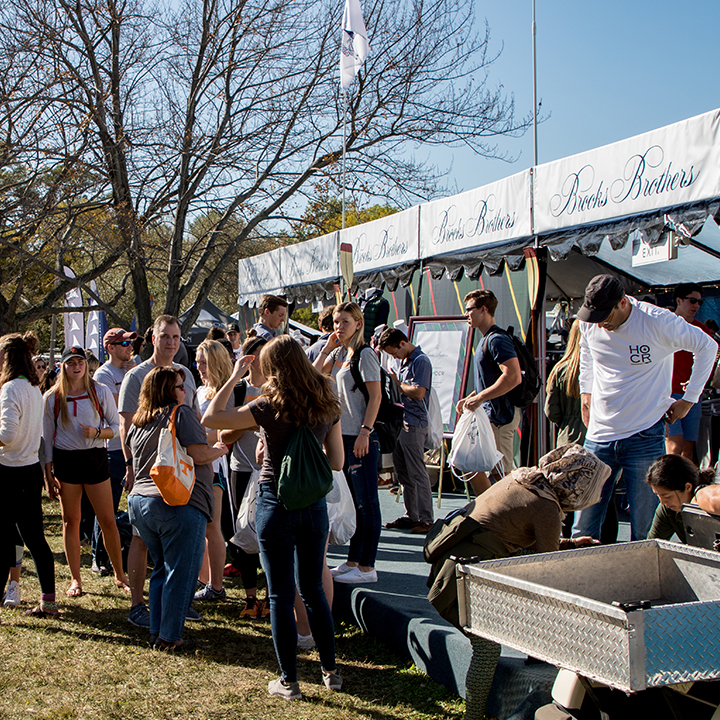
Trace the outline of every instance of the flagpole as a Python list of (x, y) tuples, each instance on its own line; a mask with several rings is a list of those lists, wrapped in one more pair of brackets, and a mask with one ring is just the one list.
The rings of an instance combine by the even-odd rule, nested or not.
[(346, 169), (345, 165), (346, 155), (346, 129), (347, 107), (347, 90), (343, 88), (343, 141), (342, 164), (342, 229), (345, 230), (345, 206), (346, 177), (345, 173)]

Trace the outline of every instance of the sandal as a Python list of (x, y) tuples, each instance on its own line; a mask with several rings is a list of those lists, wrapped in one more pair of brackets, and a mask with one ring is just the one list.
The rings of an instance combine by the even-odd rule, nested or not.
[(168, 642), (159, 638), (153, 643), (153, 648), (158, 651), (175, 652), (189, 652), (195, 650), (196, 646), (196, 640), (193, 638), (186, 638), (182, 639), (177, 643)]
[(78, 598), (83, 596), (83, 591), (81, 586), (73, 584), (66, 591), (65, 596)]
[(131, 593), (131, 589), (129, 585), (125, 582), (121, 580), (115, 579), (114, 581), (117, 588), (123, 591), (124, 593), (129, 594)]
[(46, 603), (37, 606), (25, 612), (25, 615), (40, 618), (59, 618), (60, 614), (56, 603)]

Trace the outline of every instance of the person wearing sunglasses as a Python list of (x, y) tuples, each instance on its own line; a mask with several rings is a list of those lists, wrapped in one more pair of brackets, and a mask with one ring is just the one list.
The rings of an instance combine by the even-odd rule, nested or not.
[[(110, 390), (117, 408), (120, 389), (126, 373), (135, 366), (131, 359), (133, 351), (133, 342), (137, 337), (136, 333), (116, 327), (106, 331), (103, 340), (103, 346), (109, 358), (94, 374), (93, 379), (99, 384), (104, 385)], [(125, 464), (120, 435), (108, 440), (106, 444), (107, 448), (114, 513), (117, 514), (122, 492), (125, 473)], [(99, 525), (96, 518), (92, 538), (92, 571), (103, 576), (107, 575), (111, 572), (108, 555), (105, 549)]]
[[(690, 409), (685, 417), (668, 425), (665, 441), (667, 454), (681, 455), (693, 462), (694, 447), (698, 438), (700, 422), (702, 414), (700, 399)], [(713, 338), (713, 333), (707, 326), (694, 318), (702, 304), (702, 289), (697, 283), (681, 283), (675, 287), (673, 294), (676, 314), (690, 324), (701, 329)], [(683, 397), (686, 385), (691, 375), (693, 364), (693, 355), (686, 351), (679, 351), (673, 355), (672, 397), (676, 399)]]

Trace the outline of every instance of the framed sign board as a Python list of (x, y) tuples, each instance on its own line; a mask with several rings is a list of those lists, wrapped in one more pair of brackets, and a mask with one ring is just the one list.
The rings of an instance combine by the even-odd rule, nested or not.
[(453, 433), (457, 419), (456, 404), (465, 394), (472, 349), (473, 331), (465, 316), (410, 316), (408, 330), (410, 342), (421, 348), (431, 361), (433, 369), (432, 385), (437, 392), (442, 414), (444, 430), (448, 435)]

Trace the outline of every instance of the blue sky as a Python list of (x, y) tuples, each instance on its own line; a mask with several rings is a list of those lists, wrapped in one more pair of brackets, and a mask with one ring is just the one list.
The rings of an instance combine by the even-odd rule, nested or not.
[[(538, 97), (542, 102), (542, 114), (547, 116), (538, 129), (539, 163), (546, 162), (610, 143), (720, 107), (720, 43), (717, 39), (720, 5), (716, 0), (686, 0), (682, 3), (663, 0), (607, 0), (598, 4), (566, 0), (536, 0)], [(514, 94), (518, 115), (532, 113), (532, 0), (476, 1), (476, 12), (480, 24), (487, 17), (491, 33), (491, 49), (504, 50), (489, 72), (489, 85), (501, 84)], [(513, 174), (533, 165), (533, 138), (531, 130), (519, 139), (503, 139), (501, 146), (518, 159), (513, 163), (468, 157), (467, 151), (456, 151), (450, 181), (456, 182), (458, 190), (467, 190)], [(437, 162), (447, 163), (447, 151), (433, 155)]]

